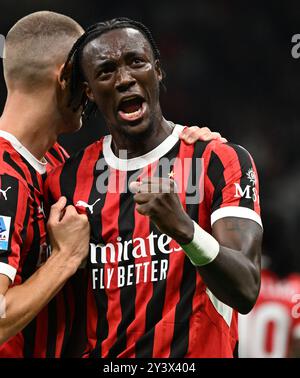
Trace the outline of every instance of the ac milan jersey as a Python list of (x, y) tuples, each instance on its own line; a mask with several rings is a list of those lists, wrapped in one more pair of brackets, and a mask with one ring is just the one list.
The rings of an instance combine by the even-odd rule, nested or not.
[(247, 315), (240, 315), (239, 321), (240, 337), (240, 357), (261, 358), (283, 358), (290, 357), (290, 349), (294, 339), (300, 339), (300, 308), (299, 304), (300, 296), (300, 275), (293, 274), (284, 279), (280, 279), (274, 274), (267, 270), (262, 271), (261, 290), (256, 304), (251, 312)]
[[(23, 283), (35, 272), (37, 268), (45, 262), (49, 254), (49, 250), (46, 235), (46, 228), (43, 198), (43, 180), (42, 175), (51, 167), (53, 168), (65, 160), (66, 152), (57, 144), (51, 149), (42, 162), (35, 159), (11, 134), (1, 131), (0, 136), (0, 241), (0, 273), (9, 277), (13, 286)], [(68, 285), (64, 290), (59, 293), (39, 315), (36, 319), (31, 322), (23, 331), (0, 346), (0, 357), (57, 357), (62, 354), (69, 334), (72, 318), (72, 294), (71, 289)]]
[(206, 286), (198, 272), (179, 245), (167, 235), (161, 233), (149, 219), (136, 211), (133, 195), (128, 188), (129, 182), (149, 177), (174, 177), (180, 190), (178, 194), (185, 210), (202, 228), (211, 233), (213, 223), (223, 217), (233, 216), (250, 219), (261, 224), (260, 218), (258, 184), (255, 166), (248, 152), (238, 146), (216, 142), (197, 142), (194, 146), (180, 142), (178, 136), (184, 127), (176, 126), (172, 134), (157, 147), (145, 155), (134, 159), (120, 159), (115, 156), (111, 148), (111, 136), (106, 137), (81, 152), (50, 174), (46, 186), (54, 202), (63, 194), (78, 210), (87, 214), (91, 225), (90, 256), (88, 261), (89, 277), (86, 300), (86, 327), (88, 344), (85, 356), (100, 357), (232, 357), (237, 338), (237, 317), (235, 311), (218, 300)]
[(47, 153), (46, 152), (45, 159), (46, 159), (48, 164), (47, 163), (46, 169), (47, 173), (51, 172), (55, 167), (57, 167), (66, 161), (69, 157), (68, 153), (64, 150), (64, 148), (57, 143), (55, 143), (53, 147), (51, 147)]

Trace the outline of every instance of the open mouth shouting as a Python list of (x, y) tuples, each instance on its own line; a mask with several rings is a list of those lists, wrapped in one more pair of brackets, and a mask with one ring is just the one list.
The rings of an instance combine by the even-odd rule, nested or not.
[(118, 107), (118, 114), (121, 119), (125, 121), (129, 121), (130, 122), (135, 121), (135, 122), (143, 118), (144, 115), (147, 107), (144, 98), (139, 95), (132, 95), (122, 98), (121, 100)]

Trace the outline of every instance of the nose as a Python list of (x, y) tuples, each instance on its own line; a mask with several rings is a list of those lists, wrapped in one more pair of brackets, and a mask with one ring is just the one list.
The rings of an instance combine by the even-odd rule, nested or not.
[(136, 83), (136, 80), (132, 77), (130, 73), (126, 67), (121, 67), (118, 71), (115, 87), (120, 92), (124, 92), (126, 91)]

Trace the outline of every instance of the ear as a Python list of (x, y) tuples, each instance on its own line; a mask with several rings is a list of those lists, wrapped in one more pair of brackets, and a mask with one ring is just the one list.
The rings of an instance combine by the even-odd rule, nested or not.
[(84, 90), (87, 97), (90, 101), (95, 102), (95, 99), (92, 91), (90, 87), (89, 86), (88, 82), (84, 82), (83, 84), (84, 86)]
[(63, 90), (66, 89), (71, 77), (72, 67), (71, 63), (67, 63), (69, 64), (67, 65), (64, 64), (59, 67), (59, 70), (57, 79), (60, 86)]
[(163, 75), (161, 67), (161, 64), (159, 60), (155, 60), (155, 70), (157, 74), (159, 82), (161, 82), (163, 79)]

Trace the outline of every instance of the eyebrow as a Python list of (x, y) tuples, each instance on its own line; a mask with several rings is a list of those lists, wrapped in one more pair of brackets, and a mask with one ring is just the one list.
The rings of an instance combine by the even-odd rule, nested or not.
[(114, 64), (115, 62), (115, 60), (106, 58), (102, 60), (98, 63), (96, 63), (96, 68), (97, 68), (111, 64)]
[[(96, 73), (97, 74), (100, 68), (101, 69), (102, 69), (108, 66), (112, 66), (117, 64), (116, 63), (115, 59), (110, 58), (106, 58), (108, 57), (104, 55), (102, 55), (98, 56), (99, 61), (100, 60), (98, 64), (97, 62), (94, 70)], [(138, 55), (141, 56), (141, 55), (145, 56), (145, 52), (140, 51), (136, 50), (130, 50), (132, 51), (125, 52), (124, 57), (125, 59), (129, 59), (133, 57)]]
[(106, 57), (108, 56), (103, 55), (99, 55), (98, 57), (97, 55), (97, 59), (102, 60), (100, 61), (105, 61), (110, 59)]
[(125, 53), (125, 57), (128, 58), (129, 58), (133, 57), (137, 55), (141, 55), (145, 56), (147, 54), (143, 51), (139, 50), (130, 50), (132, 51), (127, 51), (129, 52)]
[[(130, 51), (124, 53), (125, 58), (132, 57), (138, 55), (143, 55), (147, 54), (143, 51), (139, 50), (130, 50)], [(108, 56), (102, 55), (101, 55), (96, 58), (102, 62), (98, 64), (105, 64), (107, 62), (112, 62), (115, 60), (107, 57)]]

